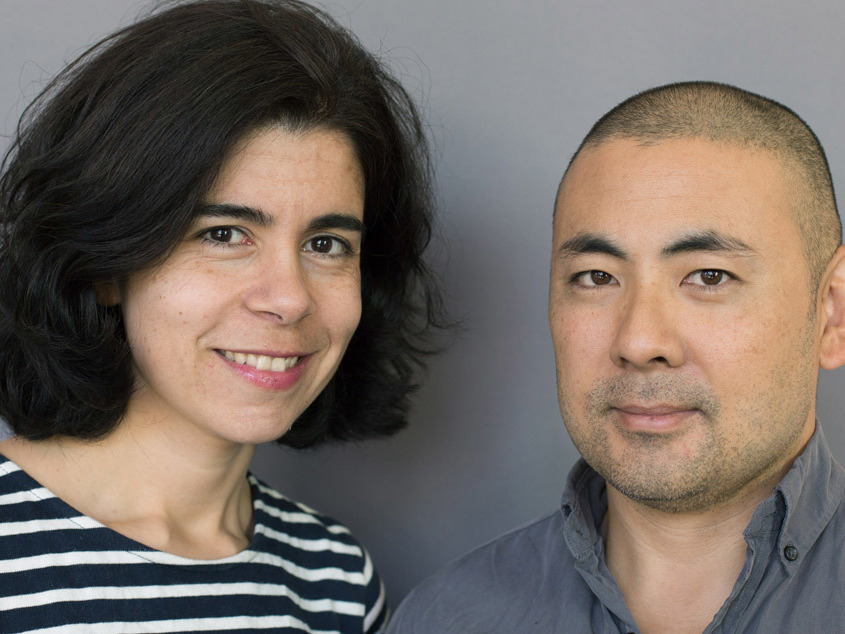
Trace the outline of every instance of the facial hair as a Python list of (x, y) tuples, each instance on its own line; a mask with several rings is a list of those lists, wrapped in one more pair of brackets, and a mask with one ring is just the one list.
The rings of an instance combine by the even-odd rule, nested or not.
[[(583, 415), (580, 421), (576, 418), (567, 398), (561, 393), (561, 409), (574, 443), (588, 463), (612, 486), (629, 498), (650, 507), (667, 512), (688, 512), (702, 510), (725, 503), (762, 475), (775, 469), (796, 443), (801, 433), (801, 424), (770, 426), (772, 416), (788, 416), (790, 420), (805, 421), (810, 407), (797, 403), (782, 403), (784, 398), (767, 399), (768, 395), (761, 395), (759, 399), (750, 398), (742, 412), (745, 436), (739, 435), (723, 417), (723, 406), (713, 389), (703, 381), (679, 375), (656, 375), (649, 377), (630, 374), (604, 380), (596, 384), (587, 395)], [(615, 408), (631, 403), (659, 403), (694, 412), (677, 430), (657, 433), (633, 431), (620, 424)]]

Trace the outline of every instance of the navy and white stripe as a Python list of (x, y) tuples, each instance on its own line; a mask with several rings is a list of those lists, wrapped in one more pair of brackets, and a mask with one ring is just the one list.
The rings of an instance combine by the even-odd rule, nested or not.
[(383, 588), (367, 554), (344, 526), (280, 495), (250, 475), (256, 529), (249, 548), (233, 556), (212, 561), (188, 559), (148, 548), (79, 513), (32, 479), (16, 465), (0, 456), (0, 631), (8, 634), (29, 631), (70, 633), (161, 632), (239, 632), (270, 630), (277, 632), (379, 632), (387, 613)]

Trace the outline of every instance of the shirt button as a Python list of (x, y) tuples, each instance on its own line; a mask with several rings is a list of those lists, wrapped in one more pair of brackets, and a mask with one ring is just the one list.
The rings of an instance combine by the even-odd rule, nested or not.
[(790, 544), (784, 548), (784, 554), (785, 558), (789, 561), (794, 561), (798, 558), (799, 554), (798, 549), (794, 546)]

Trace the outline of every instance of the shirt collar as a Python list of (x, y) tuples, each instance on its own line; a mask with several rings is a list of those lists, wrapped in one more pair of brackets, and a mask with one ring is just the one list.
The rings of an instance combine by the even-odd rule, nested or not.
[[(820, 424), (817, 422), (813, 436), (769, 498), (758, 506), (745, 532), (746, 539), (750, 542), (763, 533), (779, 527), (778, 546), (779, 556), (789, 575), (800, 565), (803, 557), (830, 521), (845, 494), (845, 473), (832, 456)], [(561, 511), (565, 520), (564, 535), (570, 550), (576, 560), (584, 562), (590, 560), (597, 564), (603, 563), (603, 547), (598, 528), (607, 508), (605, 481), (581, 458), (570, 472), (562, 498)]]
[(773, 503), (783, 508), (778, 541), (779, 556), (788, 574), (792, 574), (801, 565), (803, 557), (812, 546), (830, 521), (845, 495), (845, 472), (837, 463), (831, 453), (821, 426), (817, 420), (814, 434), (801, 454), (796, 458), (788, 472), (775, 488), (773, 495), (757, 509), (746, 532), (746, 538), (749, 538), (758, 517), (772, 508)]
[(579, 459), (569, 475), (563, 496), (561, 510), (564, 518), (563, 536), (575, 561), (575, 568), (600, 602), (610, 613), (621, 630), (623, 623), (626, 631), (635, 630), (633, 618), (615, 581), (607, 568), (604, 558), (604, 547), (599, 528), (607, 508), (607, 502), (605, 481), (583, 459)]
[(561, 507), (565, 522), (564, 534), (570, 550), (576, 559), (583, 559), (588, 553), (601, 554), (599, 531), (599, 527), (607, 508), (606, 488), (604, 480), (589, 465), (584, 459), (580, 458), (570, 472), (562, 498)]

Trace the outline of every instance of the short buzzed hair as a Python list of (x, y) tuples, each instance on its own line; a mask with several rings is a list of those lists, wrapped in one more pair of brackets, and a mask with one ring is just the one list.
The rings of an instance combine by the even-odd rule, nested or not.
[(590, 130), (570, 162), (569, 167), (583, 149), (597, 146), (610, 139), (637, 139), (649, 144), (672, 139), (699, 138), (769, 151), (782, 161), (788, 173), (796, 175), (793, 202), (795, 217), (803, 239), (803, 245), (811, 276), (811, 288), (816, 289), (829, 260), (840, 244), (842, 228), (837, 209), (830, 170), (823, 148), (813, 131), (795, 112), (774, 100), (728, 85), (712, 82), (687, 82), (666, 85), (641, 92), (618, 105), (602, 117)]

